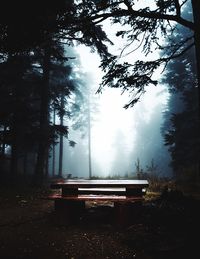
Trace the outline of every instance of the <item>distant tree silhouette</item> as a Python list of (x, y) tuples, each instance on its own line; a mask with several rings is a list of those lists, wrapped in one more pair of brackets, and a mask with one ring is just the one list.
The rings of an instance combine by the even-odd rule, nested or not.
[[(182, 172), (187, 169), (197, 172), (199, 163), (198, 159), (199, 149), (199, 114), (198, 91), (196, 80), (196, 67), (193, 48), (187, 54), (179, 57), (176, 61), (169, 63), (169, 64), (164, 77), (163, 82), (168, 84), (170, 94), (168, 102), (168, 108), (164, 115), (165, 121), (162, 130), (163, 134), (165, 137), (165, 142), (169, 149), (172, 159), (172, 166), (177, 177), (181, 177)], [(174, 34), (173, 42), (178, 42), (186, 33), (182, 27), (177, 34)]]
[(77, 92), (75, 97), (74, 104), (72, 107), (72, 127), (74, 130), (78, 130), (81, 132), (82, 138), (87, 138), (88, 156), (88, 169), (89, 173), (88, 173), (90, 180), (92, 177), (92, 159), (91, 138), (92, 124), (95, 118), (94, 117), (98, 110), (97, 104), (95, 101), (94, 93), (94, 89), (92, 89), (93, 80), (90, 76), (89, 74), (79, 71), (77, 80), (79, 87), (79, 92)]
[[(57, 125), (55, 119), (53, 124), (54, 128), (58, 131), (59, 135), (59, 163), (58, 174), (61, 178), (62, 176), (63, 153), (63, 139), (64, 137), (68, 138), (68, 126), (64, 126), (64, 118), (70, 119), (71, 115), (70, 110), (71, 105), (69, 100), (76, 91), (77, 85), (73, 77), (73, 69), (71, 64), (67, 61), (60, 60), (60, 63), (58, 60), (53, 64), (53, 68), (51, 72), (50, 82), (50, 86), (52, 98), (51, 102), (52, 110), (55, 116), (59, 117), (60, 121), (60, 125)], [(69, 143), (71, 146), (73, 141), (69, 140)], [(76, 57), (73, 53), (73, 55), (75, 57), (70, 57), (72, 58)], [(65, 56), (67, 54), (67, 50), (66, 52)]]
[(142, 179), (143, 177), (144, 171), (141, 165), (140, 160), (138, 157), (135, 163), (135, 173), (137, 177), (137, 179)]
[[(34, 149), (36, 136), (31, 138), (32, 133), (36, 135), (36, 127), (38, 120), (38, 103), (39, 97), (38, 90), (41, 85), (40, 75), (32, 70), (32, 60), (28, 53), (20, 54), (10, 55), (7, 60), (6, 60), (0, 64), (0, 69), (1, 81), (0, 79), (1, 103), (0, 124), (3, 131), (1, 131), (3, 142), (2, 144), (4, 147), (2, 151), (5, 153), (5, 144), (11, 146), (11, 173), (16, 175), (18, 170), (18, 161), (19, 157), (25, 157), (25, 153)], [(24, 172), (26, 171), (24, 167)]]

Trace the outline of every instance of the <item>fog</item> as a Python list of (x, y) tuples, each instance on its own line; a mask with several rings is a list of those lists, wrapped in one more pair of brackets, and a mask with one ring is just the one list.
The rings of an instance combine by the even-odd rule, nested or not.
[[(163, 120), (163, 112), (166, 107), (166, 102), (168, 95), (167, 89), (161, 85), (149, 87), (147, 91), (133, 108), (126, 109), (122, 107), (128, 102), (129, 98), (127, 93), (121, 94), (120, 89), (105, 89), (102, 94), (96, 94), (103, 75), (99, 67), (100, 63), (100, 59), (96, 53), (92, 53), (88, 47), (80, 46), (76, 48), (78, 58), (74, 71), (74, 78), (78, 81), (81, 79), (79, 74), (84, 73), (84, 83), (79, 89), (85, 91), (86, 86), (89, 90), (91, 123), (90, 125), (91, 145), (91, 173), (93, 177), (133, 177), (136, 173), (136, 165), (139, 160), (140, 168), (145, 172), (147, 168), (152, 162), (157, 166), (156, 173), (162, 176), (171, 176), (171, 170), (169, 166), (170, 160), (169, 154), (163, 143), (163, 138), (160, 131)], [(84, 130), (81, 127), (73, 131), (73, 122), (69, 119), (65, 119), (65, 125), (69, 125), (69, 138), (77, 143), (74, 148), (70, 146), (67, 139), (64, 140), (63, 151), (63, 167), (62, 173), (65, 178), (69, 174), (73, 177), (80, 177), (89, 178), (89, 159), (88, 136), (88, 128), (86, 124)], [(59, 143), (56, 147), (56, 173), (58, 170)], [(87, 117), (88, 109), (80, 108), (80, 114)], [(51, 171), (51, 160), (50, 162), (50, 173)]]

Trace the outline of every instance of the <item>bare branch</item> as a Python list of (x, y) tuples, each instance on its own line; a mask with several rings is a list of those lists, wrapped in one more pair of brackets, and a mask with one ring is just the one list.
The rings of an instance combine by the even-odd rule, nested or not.
[(185, 2), (184, 0), (180, 6), (182, 7), (188, 0), (185, 0)]
[(177, 54), (175, 55), (170, 56), (167, 58), (165, 59), (169, 59), (168, 60), (177, 58), (181, 56), (190, 49), (194, 46), (195, 46), (195, 44), (193, 41), (191, 44), (187, 46), (187, 47)]
[(119, 57), (125, 57), (139, 49), (144, 41), (146, 33), (146, 30), (143, 35), (142, 39), (140, 43), (136, 48), (131, 51), (127, 53), (123, 56), (122, 55), (125, 49), (131, 45), (134, 41), (134, 39), (128, 44), (125, 46), (121, 52)]
[[(180, 57), (186, 52), (194, 46), (195, 46), (195, 43), (193, 42), (180, 52), (176, 54), (175, 53), (175, 52), (171, 55), (170, 56), (165, 58), (161, 58), (160, 61), (163, 63), (165, 63), (164, 67), (162, 71), (162, 74), (166, 68), (166, 67), (170, 60), (171, 61), (173, 59), (179, 58)], [(179, 49), (175, 50), (178, 51), (178, 50)]]
[[(170, 44), (170, 48), (173, 48), (177, 46), (179, 48), (176, 48), (177, 50), (183, 45), (194, 38), (194, 35), (193, 35), (189, 37), (188, 37), (181, 41), (180, 40), (178, 44)], [(158, 48), (162, 49), (166, 49), (169, 48), (169, 45), (164, 46), (160, 45), (157, 41), (156, 43), (158, 47)]]
[[(123, 53), (127, 47), (129, 47), (134, 41), (134, 39), (124, 47), (121, 52), (119, 56), (119, 58), (121, 58)], [(125, 56), (126, 56), (126, 55), (125, 54)], [(124, 56), (123, 55), (123, 57), (124, 57)]]
[(102, 18), (98, 20), (95, 22), (93, 22), (95, 25), (102, 22), (107, 19), (109, 18), (107, 17), (102, 17)]
[(136, 11), (132, 9), (133, 10), (129, 10), (121, 9), (122, 10), (117, 10), (110, 12), (99, 14), (95, 14), (91, 15), (90, 20), (96, 21), (95, 20), (99, 19), (99, 20), (103, 18), (104, 20), (108, 18), (119, 17), (125, 17), (130, 16), (133, 18), (139, 17), (143, 18), (147, 18), (161, 20), (174, 21), (192, 30), (194, 30), (194, 23), (185, 19), (182, 18), (182, 17), (175, 15), (165, 14), (157, 12), (151, 11), (147, 12), (146, 10), (140, 10)]

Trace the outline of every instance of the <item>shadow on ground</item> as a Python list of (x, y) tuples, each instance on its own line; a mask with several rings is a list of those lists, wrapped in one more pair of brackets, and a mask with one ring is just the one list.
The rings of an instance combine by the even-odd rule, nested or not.
[(199, 209), (200, 202), (190, 197), (183, 196), (182, 193), (174, 191), (165, 193), (155, 200), (146, 201), (140, 209), (133, 215), (131, 215), (133, 220), (122, 226), (114, 223), (113, 216), (113, 208), (112, 204), (102, 204), (99, 206), (96, 204), (87, 204), (87, 208), (83, 214), (76, 220), (72, 223), (67, 221), (65, 215), (61, 214), (55, 213), (52, 201), (47, 201), (41, 198), (46, 194), (44, 190), (33, 190), (25, 192), (16, 190), (10, 191), (2, 189), (0, 201), (0, 258), (4, 259), (23, 259), (27, 258), (34, 259), (78, 259), (119, 258), (160, 259), (195, 258), (198, 251), (198, 236), (200, 228), (199, 218), (200, 214)]

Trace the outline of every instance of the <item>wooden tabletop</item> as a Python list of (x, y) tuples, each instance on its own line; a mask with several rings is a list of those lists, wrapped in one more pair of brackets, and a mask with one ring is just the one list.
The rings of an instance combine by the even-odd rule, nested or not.
[(109, 187), (116, 187), (135, 188), (144, 188), (149, 186), (148, 181), (146, 180), (64, 180), (66, 181), (61, 181), (54, 183), (51, 184), (51, 188), (82, 188)]

